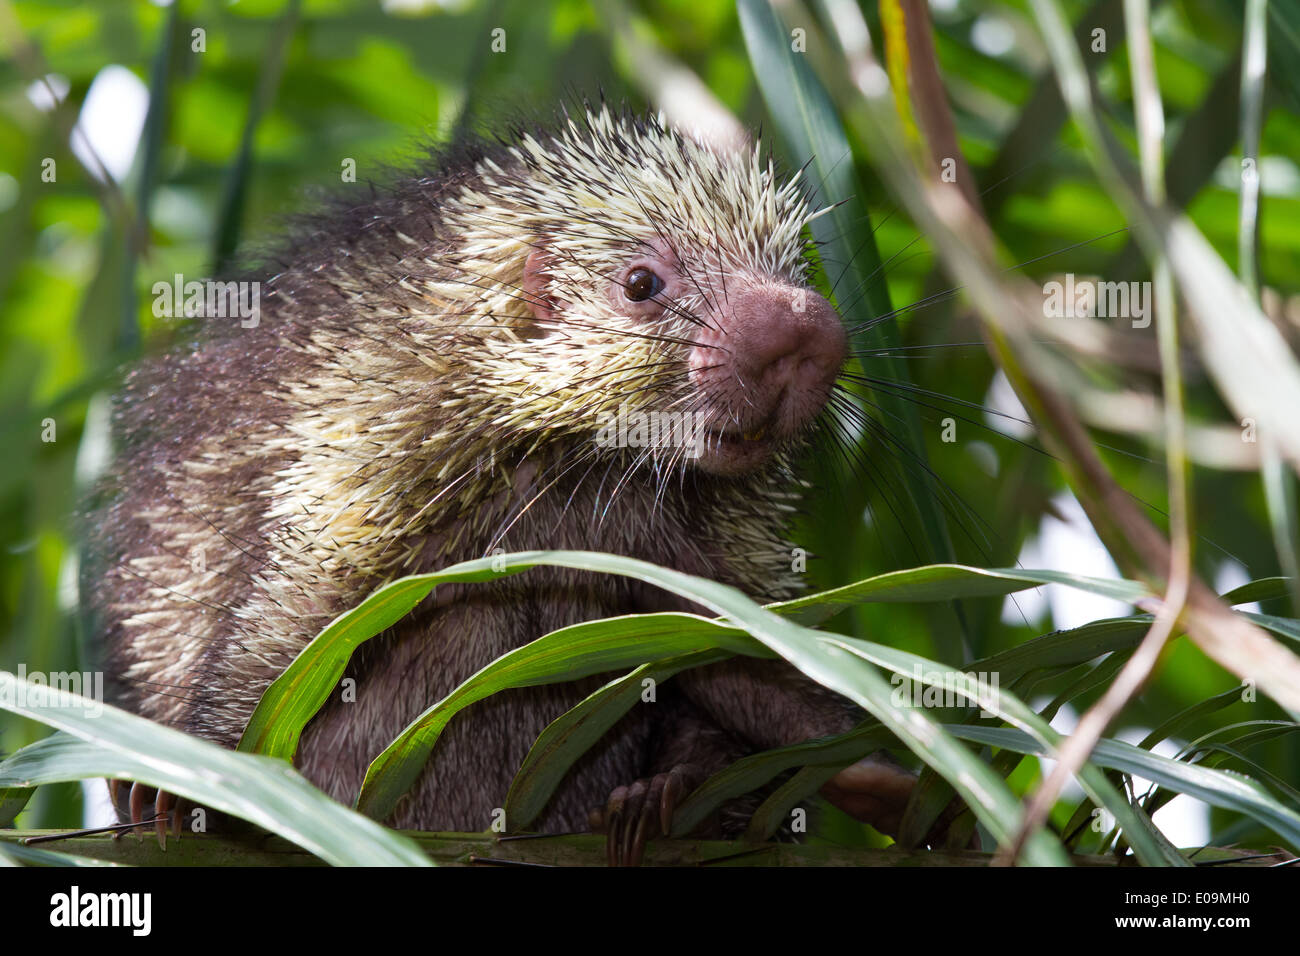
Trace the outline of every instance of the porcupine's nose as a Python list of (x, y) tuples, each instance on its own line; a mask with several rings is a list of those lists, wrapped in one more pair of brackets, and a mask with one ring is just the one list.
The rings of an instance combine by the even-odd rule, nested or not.
[(742, 380), (774, 395), (786, 390), (825, 392), (838, 374), (846, 358), (846, 336), (838, 317), (828, 301), (811, 290), (785, 285), (764, 285), (753, 287), (732, 300), (728, 347), (732, 348), (737, 372)]

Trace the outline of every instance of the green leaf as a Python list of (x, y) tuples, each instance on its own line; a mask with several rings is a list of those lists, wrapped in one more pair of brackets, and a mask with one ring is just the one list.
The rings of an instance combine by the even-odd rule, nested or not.
[[(674, 815), (673, 836), (682, 836), (689, 833), (727, 801), (753, 791), (793, 767), (804, 767), (830, 771), (831, 776), (865, 756), (894, 742), (896, 737), (882, 727), (878, 721), (872, 720), (845, 734), (770, 750), (743, 758), (711, 777), (688, 796)], [(784, 815), (777, 805), (766, 809), (764, 818), (751, 822), (751, 833), (761, 832), (766, 836), (775, 831)], [(788, 791), (779, 798), (778, 805), (791, 795)]]
[(795, 807), (816, 794), (824, 784), (840, 772), (841, 768), (836, 766), (807, 766), (802, 768), (764, 800), (752, 815), (745, 835), (747, 840), (762, 841), (770, 839), (790, 816)]
[(9, 866), (99, 867), (110, 867), (120, 865), (77, 855), (51, 851), (0, 840), (0, 867)]
[(1108, 653), (1135, 648), (1150, 627), (1151, 616), (1141, 616), (1100, 620), (1077, 628), (1056, 632), (1036, 638), (970, 664), (966, 669), (1000, 673), (1005, 683), (1037, 671), (1055, 672), (1082, 664)]
[[(241, 738), (238, 750), (292, 759), (304, 727), (336, 687), (355, 648), (395, 624), (440, 583), (481, 582), (528, 569), (542, 552), (475, 559), (435, 573), (402, 578), (380, 588), (361, 604), (332, 621), (265, 691)], [(914, 600), (982, 593), (995, 595), (1047, 583), (1063, 583), (1112, 596), (1146, 593), (1132, 582), (1099, 580), (1047, 571), (988, 571), (951, 564), (891, 573), (770, 608), (774, 613), (809, 619), (825, 618), (838, 608), (859, 600)], [(575, 670), (583, 662), (570, 662), (567, 678), (550, 677), (546, 680), (569, 679), (641, 663), (667, 655), (725, 645), (738, 653), (767, 654), (742, 632), (718, 622), (685, 613), (623, 617), (624, 635), (641, 639), (666, 638), (668, 643), (644, 647), (644, 657), (630, 660), (622, 656), (591, 657), (587, 662), (598, 669)], [(563, 630), (565, 642), (585, 641), (594, 626), (602, 644), (613, 636), (600, 621)], [(420, 718), (432, 722), (435, 708), (464, 706), (482, 696), (461, 696), (437, 704)], [(602, 571), (602, 555), (571, 551), (583, 557), (577, 567)], [(483, 696), (507, 685), (481, 685)], [(1020, 654), (1039, 654), (1038, 644)], [(372, 773), (386, 773), (387, 760)], [(438, 735), (430, 730), (429, 751)], [(475, 675), (483, 681), (494, 679), (490, 674)]]
[(1292, 111), (1300, 110), (1300, 70), (1295, 66), (1300, 60), (1300, 8), (1288, 3), (1269, 3), (1268, 10), (1271, 27), (1268, 32), (1269, 58), (1268, 80), (1289, 98)]
[[(426, 711), (372, 762), (356, 806), (371, 817), (384, 818), (421, 772), (446, 722), (463, 707), (503, 688), (575, 679), (668, 656), (720, 648), (736, 653), (761, 654), (761, 649), (741, 632), (722, 623), (690, 615), (664, 614), (609, 619), (562, 629), (498, 659)], [(240, 744), (246, 750), (257, 740), (271, 752), (291, 754), (302, 729), (334, 687), (356, 645), (395, 623), (440, 582), (489, 580), (543, 563), (626, 574), (657, 584), (741, 621), (779, 621), (732, 589), (634, 560), (585, 552), (532, 552), (470, 561), (432, 574), (402, 579), (380, 589), (363, 604), (332, 622), (266, 692)], [(867, 599), (904, 600), (964, 589), (964, 593), (1001, 593), (1045, 583), (1064, 583), (1112, 596), (1140, 597), (1146, 590), (1131, 582), (1095, 580), (1056, 572), (993, 571), (957, 566), (938, 566), (888, 574), (773, 608), (782, 614), (817, 616), (829, 608)], [(1046, 653), (1060, 654), (1063, 643), (1071, 650), (1064, 659), (1073, 664), (1079, 658), (1078, 637), (1068, 635), (1004, 656), (1005, 663), (1040, 666)], [(813, 659), (785, 656), (798, 666), (817, 669), (822, 635), (780, 622), (801, 645), (782, 645), (787, 652), (810, 652)], [(1094, 656), (1118, 635), (1122, 644), (1141, 630), (1128, 620), (1089, 631), (1087, 655)], [(887, 710), (894, 721), (902, 721), (889, 703), (889, 690), (880, 682), (867, 692), (858, 684), (847, 695), (867, 707)], [(975, 762), (975, 758), (941, 743), (948, 760)], [(531, 820), (540, 807), (533, 801), (522, 819)], [(880, 679), (868, 671), (860, 671), (860, 682)], [(950, 762), (946, 767), (945, 778), (955, 773)], [(982, 772), (996, 779), (981, 763)]]
[[(957, 672), (907, 652), (855, 638), (827, 637), (828, 641), (883, 667), (931, 686), (952, 690), (1033, 736), (1053, 751), (1059, 748), (1061, 737), (1050, 725), (1014, 695), (996, 684), (990, 685), (977, 671)], [(1080, 768), (1078, 775), (1082, 786), (1095, 803), (1105, 806), (1122, 826), (1136, 855), (1146, 865), (1187, 865), (1181, 855), (1169, 856), (1167, 847), (1153, 835), (1154, 827), (1148, 819), (1136, 813), (1128, 801), (1090, 760)]]
[[(1300, 814), (1286, 807), (1257, 782), (1234, 773), (1212, 769), (1156, 755), (1131, 745), (1111, 739), (1100, 740), (1090, 760), (1098, 765), (1145, 778), (1213, 805), (1243, 813), (1271, 828), (1295, 847), (1300, 847)], [(947, 730), (956, 737), (1026, 754), (1051, 756), (1044, 748), (1026, 734), (1014, 729), (965, 726), (948, 726)]]
[(1287, 618), (1254, 612), (1238, 611), (1242, 616), (1253, 621), (1263, 628), (1281, 636), (1300, 642), (1300, 621), (1291, 618)]
[(1239, 748), (1247, 748), (1300, 730), (1300, 725), (1292, 721), (1266, 720), (1249, 720), (1215, 728), (1188, 743), (1179, 754), (1180, 758), (1206, 750), (1205, 742), (1217, 737), (1223, 737), (1232, 742)]
[(103, 777), (132, 780), (169, 791), (208, 808), (240, 817), (278, 834), (334, 865), (430, 865), (428, 859), (413, 842), (349, 810), (316, 789), (286, 763), (271, 758), (236, 753), (97, 701), (22, 680), (0, 670), (0, 707), (64, 731), (20, 749), (0, 764), (0, 788), (29, 787), (63, 781)]
[(19, 787), (2, 787), (0, 791), (0, 827), (6, 827), (11, 825), (19, 813), (24, 809), (34, 792), (33, 788)]
[(678, 656), (644, 665), (602, 687), (547, 726), (530, 750), (512, 782), (505, 804), (506, 819), (511, 830), (526, 828), (544, 808), (554, 791), (573, 764), (635, 705), (643, 691), (646, 679), (660, 684), (682, 670), (715, 662), (732, 656), (726, 652), (706, 651)]
[(1181, 711), (1163, 722), (1149, 733), (1138, 745), (1142, 750), (1149, 750), (1176, 733), (1179, 729), (1196, 718), (1219, 710), (1242, 700), (1242, 688), (1237, 686), (1199, 702)]
[(1139, 583), (1121, 579), (1102, 579), (1048, 570), (1029, 571), (1018, 569), (985, 569), (960, 565), (946, 564), (921, 567), (878, 575), (852, 584), (770, 606), (770, 610), (805, 624), (815, 624), (826, 620), (845, 607), (868, 601), (896, 603), (949, 600), (972, 597), (1000, 596), (1048, 584), (1063, 584), (1095, 594), (1131, 603), (1152, 595), (1150, 590)]
[(1241, 764), (1246, 771), (1267, 782), (1292, 801), (1293, 805), (1300, 806), (1300, 791), (1290, 784), (1237, 749), (1223, 744), (1212, 744), (1197, 749), (1202, 753), (1222, 758), (1212, 763), (1204, 763), (1201, 765), (1220, 766), (1227, 759), (1233, 760)]
[[(482, 582), (525, 571), (542, 561), (539, 556), (562, 554), (582, 556), (568, 566), (600, 571), (604, 555), (587, 552), (528, 552), (471, 560), (431, 574), (405, 577), (381, 587), (361, 604), (336, 618), (306, 647), (263, 694), (241, 738), (238, 750), (292, 759), (304, 727), (330, 696), (356, 647), (384, 631), (406, 615), (440, 583)], [(715, 646), (729, 646), (736, 652), (770, 657), (768, 652), (736, 629), (691, 614), (626, 616), (613, 631), (603, 621), (578, 625), (555, 632), (541, 649), (555, 654), (523, 678), (537, 683), (570, 680), (670, 655)], [(510, 676), (491, 682), (523, 658), (508, 655), (470, 679), (479, 682), (479, 696), (466, 697), (458, 691), (424, 713), (430, 715), (441, 706), (459, 708), (507, 686), (526, 686), (508, 683)], [(683, 618), (696, 624), (696, 634), (725, 631), (713, 640), (692, 644), (682, 630)], [(630, 655), (617, 645), (621, 639), (644, 642)]]
[(1221, 595), (1223, 602), (1231, 606), (1274, 599), (1287, 596), (1289, 592), (1289, 582), (1286, 577), (1274, 576), (1248, 582)]
[(493, 576), (488, 558), (476, 563), (483, 570), (465, 571), (466, 577), (441, 578), (435, 575), (407, 577), (381, 587), (361, 604), (338, 617), (304, 648), (290, 665), (264, 692), (240, 739), (237, 750), (291, 759), (294, 754), (303, 728), (324, 703), (340, 679), (353, 651), (361, 644), (397, 622), (428, 594), (439, 580), (483, 580)]
[[(757, 643), (736, 629), (717, 627), (700, 629), (700, 634), (713, 636), (711, 644), (702, 644), (698, 634), (682, 633), (670, 619), (681, 615), (648, 615), (591, 622), (555, 631), (507, 654), (486, 666), (418, 717), (371, 763), (357, 801), (357, 809), (376, 819), (383, 819), (420, 774), (448, 721), (465, 707), (503, 689), (569, 681), (654, 660), (673, 654), (694, 654), (718, 649), (755, 656), (769, 656)], [(533, 813), (542, 808), (529, 807)]]

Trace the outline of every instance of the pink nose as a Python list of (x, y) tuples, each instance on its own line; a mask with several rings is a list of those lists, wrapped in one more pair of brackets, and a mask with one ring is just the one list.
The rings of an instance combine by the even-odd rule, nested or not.
[(811, 290), (780, 285), (760, 285), (731, 298), (726, 334), (726, 346), (732, 350), (736, 369), (743, 381), (774, 390), (789, 387), (801, 389), (827, 389), (841, 370), (846, 356), (846, 336), (838, 317), (828, 301)]

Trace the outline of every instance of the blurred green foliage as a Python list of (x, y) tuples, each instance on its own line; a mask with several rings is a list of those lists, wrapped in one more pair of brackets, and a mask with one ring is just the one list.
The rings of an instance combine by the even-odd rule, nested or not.
[[(610, 4), (582, 2), (362, 2), (358, 0), (195, 2), (0, 0), (22, 29), (0, 33), (0, 667), (52, 671), (76, 666), (75, 546), (70, 523), (83, 475), (102, 440), (103, 394), (141, 348), (164, 348), (175, 327), (152, 314), (150, 286), (159, 279), (208, 273), (221, 258), (222, 243), (266, 241), (318, 189), (336, 185), (345, 159), (355, 159), (358, 180), (387, 177), (389, 165), (419, 163), (419, 145), (585, 94), (646, 105), (642, 81), (612, 50)], [(1058, 273), (1147, 277), (1118, 211), (1091, 174), (1054, 90), (1024, 4), (949, 0), (933, 5), (937, 46), (965, 153), (976, 170), (995, 232), (1026, 274), (1045, 280)], [(1157, 68), (1168, 117), (1170, 190), (1229, 263), (1236, 263), (1236, 87), (1241, 39), (1241, 5), (1227, 0), (1180, 0), (1156, 5)], [(1063, 486), (1048, 456), (962, 421), (957, 443), (942, 442), (940, 420), (955, 411), (981, 423), (980, 410), (919, 394), (931, 467), (954, 496), (946, 499), (958, 559), (987, 566), (1012, 566)], [(854, 173), (871, 208), (894, 307), (922, 303), (899, 314), (908, 372), (918, 386), (975, 405), (985, 404), (995, 375), (972, 317), (911, 227), (860, 163)], [(880, 445), (865, 442), (871, 473), (821, 470), (798, 538), (811, 552), (836, 556), (810, 565), (810, 583), (823, 588), (927, 560), (916, 528), (895, 522), (874, 483), (915, 482), (929, 494), (946, 494)], [(1265, 175), (1260, 242), (1262, 279), (1293, 344), (1300, 332), (1300, 141), (1295, 62), (1273, 62), (1261, 150)], [(642, 0), (629, 4), (637, 31), (696, 73), (725, 106), (755, 128), (766, 119), (732, 4), (723, 0)], [(1226, 561), (1240, 562), (1251, 579), (1279, 573), (1257, 475), (1200, 468), (1195, 475), (1197, 567), (1212, 582)], [(115, 186), (100, 185), (69, 150), (68, 135), (95, 77), (117, 63), (151, 88), (155, 105), (129, 175)], [(1184, 641), (1170, 649), (1158, 678), (1124, 716), (1125, 723), (1145, 727), (1236, 682)], [(1127, 62), (1117, 2), (1067, 4), (1074, 19), (1108, 23), (1109, 49), (1090, 63), (1120, 137), (1132, 141)], [(934, 627), (958, 625), (918, 608), (882, 604), (854, 609), (853, 632), (923, 654), (935, 654)], [(1120, 483), (1163, 519), (1165, 473), (1157, 451), (1125, 435), (1098, 435)], [(1051, 629), (1050, 619), (1003, 624), (1001, 600), (967, 601), (970, 651), (984, 656)], [(22, 820), (27, 826), (75, 823), (76, 790), (44, 791)], [(1300, 778), (1300, 745), (1284, 738), (1254, 749), (1254, 757), (1285, 780)], [(1231, 420), (1202, 375), (1191, 370), (1190, 413), (1200, 421)], [(7, 717), (0, 719), (0, 752), (10, 752), (46, 732)], [(39, 77), (60, 77), (67, 94), (53, 110), (37, 108)], [(1127, 387), (1151, 389), (1156, 378), (1100, 368), (1089, 372)], [(1236, 704), (1209, 719), (1207, 727), (1246, 718)], [(789, 169), (807, 160), (767, 137)], [(1012, 779), (1027, 787), (1038, 768), (1028, 761)], [(490, 51), (491, 30), (505, 29), (506, 51)], [(57, 180), (41, 180), (46, 157), (56, 162)], [(203, 30), (204, 51), (193, 50), (195, 29)], [(147, 220), (134, 235), (129, 225), (144, 210)], [(1281, 715), (1268, 704), (1249, 718)], [(840, 288), (841, 304), (863, 292)], [(41, 440), (50, 419), (57, 440)], [(1263, 610), (1291, 614), (1283, 601)]]

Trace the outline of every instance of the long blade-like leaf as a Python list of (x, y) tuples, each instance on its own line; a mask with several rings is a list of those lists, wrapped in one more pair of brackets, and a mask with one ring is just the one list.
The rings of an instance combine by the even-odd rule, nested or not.
[(190, 799), (203, 806), (248, 820), (283, 836), (334, 865), (430, 865), (428, 859), (413, 842), (359, 815), (320, 792), (283, 761), (234, 752), (91, 699), (50, 689), (0, 670), (0, 707), (64, 731), (21, 749), (0, 764), (0, 788), (34, 786), (62, 781), (103, 777), (134, 780)]
[(527, 827), (543, 809), (552, 794), (572, 765), (636, 704), (643, 692), (646, 680), (659, 684), (682, 670), (725, 659), (730, 654), (718, 651), (706, 651), (649, 663), (604, 686), (547, 726), (530, 750), (512, 782), (505, 804), (506, 819), (511, 830)]
[[(1145, 778), (1213, 805), (1243, 813), (1269, 826), (1295, 847), (1300, 847), (1300, 814), (1286, 807), (1257, 782), (1243, 776), (1163, 757), (1119, 741), (1105, 738), (1099, 742), (1091, 758), (1098, 765)], [(947, 726), (947, 730), (957, 737), (1026, 754), (1050, 756), (1044, 748), (1026, 734), (1014, 729), (967, 726)]]

